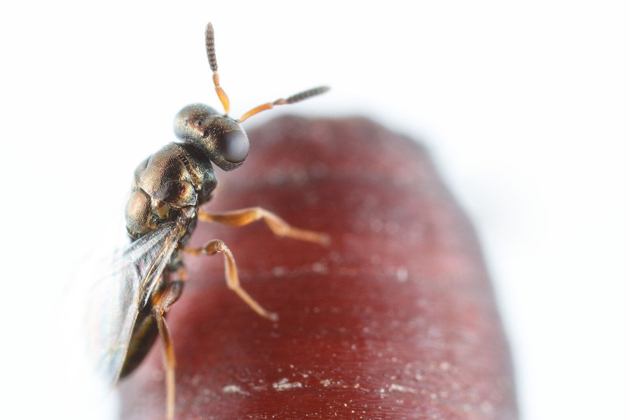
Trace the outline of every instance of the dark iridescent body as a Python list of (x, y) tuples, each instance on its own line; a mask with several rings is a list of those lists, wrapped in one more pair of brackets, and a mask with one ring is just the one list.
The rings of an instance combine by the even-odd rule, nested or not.
[(174, 349), (165, 320), (166, 312), (181, 294), (186, 277), (182, 254), (203, 255), (224, 254), (227, 283), (249, 306), (262, 316), (275, 320), (276, 315), (265, 310), (240, 286), (235, 261), (231, 252), (221, 240), (213, 240), (198, 248), (187, 248), (188, 241), (199, 220), (234, 226), (240, 226), (263, 219), (275, 234), (318, 243), (324, 245), (328, 242), (326, 235), (294, 228), (275, 215), (258, 207), (222, 213), (206, 213), (199, 207), (210, 201), (217, 184), (212, 163), (226, 171), (237, 169), (245, 160), (249, 151), (249, 139), (239, 123), (251, 116), (277, 105), (294, 103), (329, 90), (324, 87), (313, 89), (254, 108), (237, 120), (228, 116), (229, 100), (220, 86), (214, 49), (214, 36), (212, 27), (209, 23), (206, 29), (207, 54), (212, 69), (215, 88), (226, 114), (221, 114), (212, 108), (202, 104), (189, 105), (179, 112), (175, 120), (175, 133), (180, 141), (168, 144), (140, 164), (136, 170), (131, 194), (126, 209), (126, 225), (128, 234), (132, 241), (130, 255), (153, 238), (162, 238), (159, 243), (151, 245), (151, 258), (136, 257), (137, 295), (129, 307), (137, 308), (130, 318), (128, 338), (115, 338), (121, 342), (118, 347), (125, 346), (124, 360), (117, 370), (117, 379), (127, 376), (140, 364), (159, 335), (163, 344), (167, 391), (167, 418), (173, 418), (175, 395), (174, 366), (175, 362)]
[[(241, 163), (222, 161), (213, 152), (216, 148), (216, 139), (234, 139), (243, 150), (248, 143), (246, 135), (235, 122), (231, 124), (217, 124), (217, 120), (228, 120), (220, 115), (212, 108), (202, 105), (191, 105), (182, 110), (176, 118), (176, 133), (183, 143), (170, 143), (141, 163), (135, 171), (133, 186), (126, 210), (127, 231), (132, 240), (138, 239), (166, 222), (173, 222), (180, 218), (186, 219), (187, 227), (168, 263), (159, 285), (153, 294), (160, 294), (163, 290), (166, 277), (172, 277), (183, 265), (181, 253), (197, 223), (197, 208), (210, 200), (217, 183), (211, 161), (218, 160), (222, 168), (228, 170), (239, 166), (246, 156), (237, 156)], [(139, 314), (133, 331), (128, 353), (120, 375), (124, 377), (133, 371), (150, 350), (158, 334), (155, 318), (151, 316), (151, 305), (147, 305)], [(208, 127), (212, 127), (214, 136), (210, 137), (208, 142), (194, 141), (190, 134), (197, 130), (200, 134), (208, 131)], [(193, 213), (193, 217), (185, 216), (186, 209)], [(213, 124), (221, 128), (221, 133)]]

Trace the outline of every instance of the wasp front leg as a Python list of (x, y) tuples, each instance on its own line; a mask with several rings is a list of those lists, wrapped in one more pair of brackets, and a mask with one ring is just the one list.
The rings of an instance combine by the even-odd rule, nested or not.
[(275, 235), (316, 243), (326, 247), (330, 242), (329, 236), (325, 234), (296, 228), (290, 225), (278, 216), (269, 211), (259, 207), (254, 207), (234, 211), (214, 213), (207, 213), (200, 210), (198, 217), (201, 221), (214, 222), (230, 226), (242, 226), (263, 219)]
[(196, 248), (185, 248), (184, 252), (193, 255), (206, 255), (210, 256), (220, 252), (224, 255), (225, 265), (225, 276), (228, 287), (232, 290), (256, 312), (260, 315), (275, 322), (278, 318), (277, 314), (267, 311), (258, 303), (244, 290), (240, 284), (235, 260), (232, 253), (222, 240), (212, 240), (202, 247)]

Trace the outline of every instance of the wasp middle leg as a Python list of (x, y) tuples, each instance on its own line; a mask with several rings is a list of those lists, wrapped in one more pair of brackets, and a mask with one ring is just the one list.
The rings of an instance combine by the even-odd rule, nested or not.
[(273, 213), (260, 207), (253, 207), (244, 209), (232, 211), (215, 213), (207, 213), (200, 210), (198, 216), (200, 220), (208, 222), (214, 222), (230, 226), (242, 226), (263, 219), (275, 235), (317, 243), (323, 246), (327, 246), (331, 241), (328, 235), (307, 230), (295, 228)]
[(224, 255), (225, 267), (225, 276), (228, 287), (232, 290), (256, 312), (260, 315), (275, 322), (278, 318), (277, 314), (267, 311), (244, 290), (240, 284), (235, 260), (233, 254), (223, 241), (219, 240), (212, 240), (203, 246), (196, 248), (185, 248), (184, 252), (193, 255), (206, 255), (210, 256), (220, 252)]

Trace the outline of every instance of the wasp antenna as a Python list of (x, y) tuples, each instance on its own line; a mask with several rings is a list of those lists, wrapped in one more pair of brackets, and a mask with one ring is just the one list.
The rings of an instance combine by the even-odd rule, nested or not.
[(327, 86), (320, 86), (322, 87), (313, 88), (296, 94), (289, 97), (282, 103), (291, 104), (296, 103), (315, 96), (328, 92), (331, 89)]
[(219, 78), (218, 69), (215, 50), (214, 39), (214, 30), (212, 25), (209, 21), (206, 28), (206, 47), (207, 55), (210, 66), (213, 73), (213, 81), (215, 89), (224, 109), (226, 114), (228, 114), (230, 105), (228, 96), (221, 87), (219, 83)]
[(274, 106), (288, 104), (293, 104), (304, 100), (324, 93), (330, 90), (330, 88), (326, 86), (314, 88), (293, 95), (287, 98), (279, 99), (273, 102), (269, 102), (258, 106), (245, 113), (245, 114), (236, 121), (240, 123), (244, 121), (254, 115), (266, 110), (272, 109)]

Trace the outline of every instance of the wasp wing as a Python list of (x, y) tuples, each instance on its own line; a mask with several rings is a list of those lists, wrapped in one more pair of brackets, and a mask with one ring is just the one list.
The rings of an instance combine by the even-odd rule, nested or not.
[(165, 267), (178, 244), (178, 241), (187, 225), (183, 219), (164, 224), (155, 230), (115, 252), (111, 260), (98, 271), (102, 273), (91, 293), (87, 317), (88, 352), (100, 375), (107, 381), (113, 384), (117, 380), (126, 356), (131, 336), (139, 310), (145, 305), (158, 283)]

